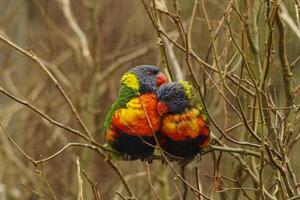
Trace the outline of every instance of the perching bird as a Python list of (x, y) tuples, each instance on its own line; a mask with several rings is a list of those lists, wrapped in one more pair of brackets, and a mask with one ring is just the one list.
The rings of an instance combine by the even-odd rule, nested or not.
[[(165, 75), (159, 71), (159, 68), (155, 66), (141, 65), (142, 66), (137, 66), (131, 69), (122, 76), (121, 81), (121, 85), (118, 98), (115, 101), (109, 111), (104, 124), (103, 135), (107, 144), (114, 150), (120, 153), (120, 156), (124, 159), (131, 160), (140, 159), (144, 159), (153, 153), (155, 144), (154, 133), (160, 128), (161, 122), (161, 117), (157, 111), (157, 100), (156, 91), (157, 87), (166, 82), (167, 80)], [(145, 113), (146, 110), (147, 116)]]
[(170, 154), (175, 156), (184, 158), (184, 160), (192, 160), (202, 149), (208, 145), (210, 132), (207, 119), (203, 109), (199, 104), (194, 103), (194, 99), (192, 87), (187, 81), (181, 81), (177, 82), (172, 82), (162, 85), (157, 91), (158, 102), (157, 107), (159, 114), (163, 117), (161, 127), (157, 135), (161, 148)]

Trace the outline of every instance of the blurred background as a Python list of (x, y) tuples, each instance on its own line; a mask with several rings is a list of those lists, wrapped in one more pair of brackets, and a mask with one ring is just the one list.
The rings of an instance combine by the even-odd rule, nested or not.
[[(186, 60), (186, 54), (156, 31), (141, 0), (52, 0), (0, 0), (0, 34), (22, 48), (37, 55), (66, 92), (87, 127), (97, 142), (102, 142), (101, 130), (107, 111), (118, 94), (120, 76), (131, 67), (141, 64), (159, 65), (167, 74), (166, 59), (174, 79), (191, 79)], [(1, 129), (0, 140), (0, 200), (29, 199), (80, 199), (76, 160), (79, 156), (83, 185), (83, 199), (96, 199), (91, 186), (83, 171), (100, 191), (101, 199), (123, 199), (115, 192), (128, 196), (122, 182), (110, 165), (98, 153), (87, 148), (72, 147), (42, 165), (35, 166), (13, 145)], [(82, 129), (53, 81), (33, 60), (19, 53), (1, 40), (0, 45), (0, 86), (17, 98), (25, 101), (56, 121), (82, 131)], [(268, 28), (266, 21), (267, 3), (261, 0), (255, 1), (231, 1), (208, 0), (204, 1), (215, 42), (215, 46), (219, 56), (218, 63), (226, 74), (229, 88), (236, 92), (239, 77), (245, 80), (241, 85), (255, 94), (255, 90), (248, 75), (242, 76), (241, 70), (244, 62), (235, 45), (224, 18), (229, 11), (228, 6), (232, 3), (244, 16), (243, 8), (249, 6), (248, 16), (254, 40), (260, 49), (260, 55), (264, 63), (268, 50), (265, 45), (268, 37)], [(36, 160), (50, 156), (71, 142), (84, 142), (81, 138), (47, 121), (27, 107), (0, 93), (0, 120), (9, 134), (22, 150)], [(245, 190), (226, 190), (226, 188), (242, 187), (258, 189), (233, 157), (225, 153), (214, 152), (201, 156), (187, 166), (185, 173), (187, 180), (196, 187), (197, 183), (195, 170), (197, 169), (203, 193), (214, 199), (256, 199), (257, 191)], [(149, 185), (147, 166), (143, 161), (126, 162), (116, 162), (137, 199), (156, 199), (153, 188), (162, 200), (181, 199), (179, 193), (184, 193), (182, 183), (167, 165), (162, 165), (160, 161), (154, 161), (150, 166), (153, 189)], [(219, 74), (207, 68), (209, 79), (197, 59), (192, 58), (190, 62), (196, 78), (204, 95), (205, 103), (212, 119), (231, 137), (239, 141), (252, 141), (244, 124), (230, 130), (242, 121), (223, 97), (227, 97), (234, 107), (239, 107), (237, 102), (227, 90), (221, 95), (215, 84), (223, 88)], [(284, 1), (283, 17), (286, 30), (286, 54), (293, 71), (292, 80), (295, 110), (298, 108), (300, 87), (299, 57), (300, 53), (299, 12), (299, 0)], [(155, 8), (159, 19), (159, 24), (165, 33), (184, 47), (184, 35), (170, 13), (179, 13), (183, 28), (188, 30), (194, 6), (194, 0), (159, 0), (153, 9), (152, 1), (144, 1), (151, 14)], [(193, 53), (216, 69), (210, 34), (205, 16), (199, 0), (194, 14), (193, 25), (190, 31)], [(281, 64), (278, 52), (278, 32), (275, 27), (272, 37), (271, 59), (266, 84), (276, 107), (286, 106)], [(246, 38), (244, 27), (238, 15), (231, 9), (232, 14), (229, 20), (236, 40), (243, 50), (249, 62), (253, 61)], [(252, 95), (242, 90), (239, 97), (247, 117), (253, 119)], [(288, 155), (296, 177), (300, 176), (300, 163), (297, 155), (299, 148), (296, 140)], [(293, 111), (288, 117), (289, 127), (279, 131), (293, 130), (291, 138), (296, 138), (299, 131), (299, 114)], [(212, 124), (211, 130), (217, 137), (222, 136)], [(240, 146), (221, 138), (222, 141), (232, 147)], [(195, 195), (190, 191), (186, 199), (196, 199)], [(164, 44), (166, 57), (161, 54), (162, 43)], [(266, 186), (271, 192), (275, 191), (273, 184)], [(270, 166), (266, 171), (267, 175), (272, 175)], [(244, 156), (245, 162), (249, 164), (251, 159)], [(274, 10), (275, 4), (270, 3), (269, 8)], [(274, 117), (274, 124), (281, 123)], [(175, 168), (179, 170), (179, 166), (175, 164)]]

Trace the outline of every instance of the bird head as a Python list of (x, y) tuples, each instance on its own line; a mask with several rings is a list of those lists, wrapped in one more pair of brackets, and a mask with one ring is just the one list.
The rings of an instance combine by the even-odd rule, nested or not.
[(155, 66), (145, 65), (140, 65), (142, 66), (137, 66), (131, 69), (126, 73), (122, 76), (121, 83), (125, 84), (128, 87), (141, 94), (155, 92), (158, 86), (162, 85), (163, 83), (167, 82), (167, 79), (165, 75), (161, 72), (160, 72), (159, 68)]
[(164, 84), (158, 89), (157, 94), (158, 100), (157, 109), (160, 115), (163, 116), (166, 114), (170, 113), (171, 114), (175, 114), (183, 112), (190, 104), (190, 100), (191, 100), (193, 96), (192, 87), (187, 81), (181, 81), (177, 82), (172, 82)]

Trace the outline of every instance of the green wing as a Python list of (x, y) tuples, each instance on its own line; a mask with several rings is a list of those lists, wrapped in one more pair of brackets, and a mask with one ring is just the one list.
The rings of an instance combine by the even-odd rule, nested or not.
[(137, 97), (138, 95), (138, 93), (134, 90), (133, 89), (128, 87), (124, 84), (121, 84), (121, 88), (120, 88), (118, 97), (113, 104), (110, 109), (108, 113), (104, 122), (104, 124), (102, 132), (102, 136), (104, 139), (105, 142), (105, 138), (106, 130), (110, 127), (112, 120), (113, 115), (115, 112), (116, 111), (121, 108), (125, 108), (127, 103), (133, 98)]

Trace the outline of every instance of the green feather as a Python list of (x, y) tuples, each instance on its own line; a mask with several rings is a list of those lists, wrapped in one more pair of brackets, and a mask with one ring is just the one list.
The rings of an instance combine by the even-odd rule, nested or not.
[(105, 136), (107, 130), (110, 126), (112, 121), (112, 118), (114, 114), (117, 110), (121, 108), (125, 108), (127, 103), (132, 99), (138, 96), (138, 91), (126, 86), (124, 83), (121, 83), (121, 87), (119, 91), (119, 95), (111, 107), (107, 115), (105, 120), (103, 129), (102, 134), (103, 139), (104, 137), (104, 141), (106, 137)]

